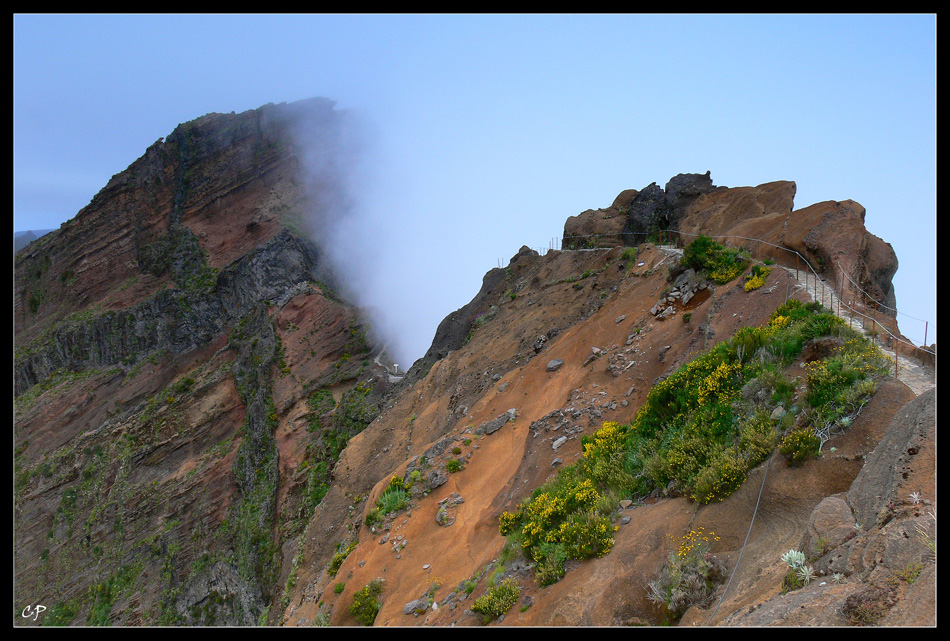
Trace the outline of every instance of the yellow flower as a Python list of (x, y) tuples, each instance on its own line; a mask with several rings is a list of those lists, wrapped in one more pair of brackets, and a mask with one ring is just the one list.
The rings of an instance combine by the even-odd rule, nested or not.
[(790, 321), (790, 316), (778, 315), (771, 321), (770, 326), (777, 328), (782, 328), (787, 327)]

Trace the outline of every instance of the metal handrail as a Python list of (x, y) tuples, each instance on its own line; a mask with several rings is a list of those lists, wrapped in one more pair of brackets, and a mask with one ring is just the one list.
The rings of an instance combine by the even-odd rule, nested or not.
[[(677, 237), (686, 236), (698, 237), (704, 235), (713, 239), (738, 239), (762, 243), (796, 256), (814, 276), (816, 284), (816, 293), (818, 280), (822, 282), (822, 293), (826, 287), (825, 283), (808, 260), (798, 251), (757, 238), (746, 237), (734, 234), (720, 235), (701, 234), (671, 229), (665, 229), (651, 232), (635, 232), (626, 235), (643, 236), (659, 236), (662, 242), (662, 234), (671, 234)], [(930, 349), (926, 346), (918, 346), (902, 337), (896, 335), (874, 318), (843, 301), (840, 295), (831, 287), (832, 302), (837, 297), (839, 308), (843, 306), (851, 312), (878, 325), (880, 329), (890, 336), (893, 341), (898, 342), (936, 357), (935, 351)], [(926, 323), (929, 327), (929, 322), (904, 314), (893, 308), (881, 303), (859, 288), (841, 267), (840, 263), (836, 263), (842, 274), (877, 307), (882, 307), (921, 322)], [(575, 239), (591, 238), (596, 239), (622, 238), (625, 234), (619, 233), (611, 234), (579, 235), (563, 236), (564, 240), (569, 241)], [(796, 272), (799, 267), (796, 260)], [(925, 327), (925, 343), (926, 341), (926, 325)]]

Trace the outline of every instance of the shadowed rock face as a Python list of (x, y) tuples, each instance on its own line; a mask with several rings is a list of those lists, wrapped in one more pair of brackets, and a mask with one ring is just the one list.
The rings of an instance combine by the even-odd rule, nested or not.
[[(865, 275), (865, 282), (889, 282), (887, 252), (863, 230), (863, 208), (849, 201), (793, 210), (794, 182), (732, 188), (713, 186), (710, 174), (680, 174), (661, 187), (623, 191), (609, 208), (573, 216), (565, 226), (565, 250), (570, 236), (598, 235), (590, 251), (517, 252), (505, 269), (490, 270), (471, 303), (445, 317), (427, 353), (397, 383), (375, 362), (371, 328), (359, 311), (334, 294), (334, 278), (311, 239), (325, 226), (302, 215), (339, 197), (333, 174), (313, 179), (311, 149), (299, 144), (301, 130), (330, 141), (344, 116), (319, 99), (229, 115), (211, 114), (182, 125), (116, 177), (69, 224), (29, 245), (15, 258), (15, 602), (49, 604), (46, 623), (137, 625), (355, 624), (348, 610), (356, 592), (379, 576), (385, 579), (377, 625), (478, 625), (470, 600), (483, 594), (503, 548), (497, 518), (583, 452), (581, 439), (609, 420), (630, 422), (655, 381), (742, 327), (764, 324), (789, 289), (789, 274), (773, 269), (765, 287), (747, 293), (740, 284), (690, 289), (690, 295), (670, 302), (662, 318), (649, 313), (669, 286), (673, 257), (653, 244), (637, 242), (635, 255), (616, 238), (666, 226), (690, 233), (761, 237)], [(563, 580), (541, 590), (524, 561), (503, 568), (522, 585), (524, 608), (511, 608), (504, 625), (612, 625), (663, 621), (644, 588), (670, 552), (670, 541), (698, 522), (723, 534), (716, 553), (734, 562), (756, 501), (761, 467), (732, 498), (702, 508), (678, 496), (623, 508), (613, 552), (572, 567)], [(906, 448), (901, 437), (870, 458), (889, 421), (913, 395), (899, 383), (884, 386), (845, 438), (835, 442), (841, 456), (814, 461), (807, 471), (772, 468), (762, 517), (769, 536), (754, 539), (729, 600), (715, 622), (769, 624), (789, 614), (778, 601), (778, 555), (813, 533), (839, 534), (831, 520), (851, 503), (849, 488), (869, 498), (879, 484), (895, 497), (907, 488), (861, 470), (865, 455), (878, 471), (889, 469), (880, 457)], [(409, 510), (369, 519), (393, 476), (413, 478)], [(927, 480), (927, 469), (905, 453), (898, 456), (903, 479)], [(829, 225), (855, 230), (858, 239), (826, 237)], [(828, 567), (854, 567), (851, 556), (828, 557)], [(683, 621), (706, 622), (710, 613), (691, 610)], [(796, 611), (796, 624), (824, 622)], [(751, 608), (764, 618), (732, 619)]]
[(710, 171), (705, 174), (679, 174), (671, 179), (663, 189), (654, 183), (639, 191), (626, 208), (626, 220), (623, 230), (624, 244), (635, 245), (648, 239), (649, 235), (661, 230), (675, 229), (691, 203), (700, 196), (716, 189), (711, 180)]

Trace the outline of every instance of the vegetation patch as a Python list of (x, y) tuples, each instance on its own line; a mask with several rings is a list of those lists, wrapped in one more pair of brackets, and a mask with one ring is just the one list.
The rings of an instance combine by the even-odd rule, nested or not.
[(328, 569), (328, 573), (331, 577), (335, 577), (346, 558), (358, 544), (358, 540), (352, 540), (349, 544), (345, 545), (338, 543), (337, 550), (330, 562)]
[[(570, 559), (580, 560), (607, 555), (614, 544), (613, 534), (617, 528), (612, 522), (611, 512), (614, 506), (612, 500), (604, 501), (593, 480), (586, 477), (583, 466), (570, 466), (561, 469), (553, 480), (539, 489), (513, 513), (503, 512), (500, 521), (500, 532), (521, 549), (524, 555), (535, 563), (536, 576), (542, 585), (549, 585), (559, 580), (565, 573), (564, 563)], [(617, 424), (608, 422), (604, 429), (608, 430)]]
[(702, 235), (684, 248), (681, 264), (685, 268), (692, 268), (698, 271), (705, 271), (710, 279), (719, 284), (724, 284), (730, 282), (744, 272), (750, 260), (744, 251), (737, 249), (729, 249), (705, 235)]
[(847, 597), (841, 611), (851, 625), (861, 626), (877, 624), (889, 611), (897, 601), (898, 587), (891, 584), (873, 585)]
[[(816, 304), (807, 305), (793, 300), (781, 305), (764, 326), (746, 328), (686, 364), (653, 387), (631, 424), (607, 422), (595, 434), (582, 438), (583, 456), (578, 463), (560, 469), (553, 479), (538, 489), (514, 511), (500, 515), (500, 532), (535, 565), (536, 578), (545, 586), (563, 577), (566, 561), (606, 555), (613, 545), (612, 519), (619, 498), (640, 499), (653, 492), (677, 492), (703, 504), (724, 500), (741, 486), (750, 470), (765, 461), (779, 443), (790, 464), (797, 465), (819, 454), (822, 442), (836, 430), (845, 430), (876, 388), (878, 378), (889, 370), (887, 360), (874, 345)], [(797, 380), (788, 379), (784, 370), (799, 356), (806, 341), (827, 335), (835, 336), (838, 347), (828, 357), (809, 366), (804, 397), (797, 391)]]
[(470, 609), (475, 612), (483, 615), (483, 622), (487, 623), (505, 614), (517, 601), (520, 596), (520, 588), (514, 578), (508, 578), (499, 585), (489, 588), (485, 594), (474, 601)]
[[(378, 415), (378, 408), (371, 401), (372, 386), (368, 382), (358, 384), (343, 394), (338, 406), (329, 391), (323, 387), (308, 397), (308, 407), (312, 411), (307, 430), (320, 435), (307, 446), (307, 455), (304, 462), (307, 466), (307, 480), (302, 509), (307, 516), (321, 502), (329, 490), (333, 468), (350, 439), (364, 429)], [(320, 419), (335, 409), (334, 413), (327, 419)]]
[(383, 604), (379, 598), (382, 593), (383, 587), (383, 581), (380, 579), (375, 579), (365, 586), (354, 595), (353, 601), (349, 609), (350, 614), (361, 624), (365, 626), (371, 626)]
[(376, 501), (376, 507), (367, 514), (365, 521), (368, 526), (372, 526), (381, 521), (390, 514), (396, 513), (408, 507), (411, 497), (409, 490), (411, 483), (407, 484), (401, 477), (393, 476), (387, 488)]
[(751, 291), (759, 288), (764, 285), (768, 276), (771, 271), (771, 267), (758, 264), (753, 266), (749, 273), (745, 275), (746, 281), (744, 288), (746, 292)]
[(664, 607), (671, 619), (677, 620), (693, 605), (704, 607), (711, 601), (717, 588), (725, 580), (726, 568), (722, 561), (710, 553), (712, 543), (720, 539), (712, 532), (707, 532), (701, 527), (687, 533), (681, 538), (677, 550), (670, 552), (667, 563), (662, 567), (658, 578), (648, 584), (649, 597), (651, 601)]

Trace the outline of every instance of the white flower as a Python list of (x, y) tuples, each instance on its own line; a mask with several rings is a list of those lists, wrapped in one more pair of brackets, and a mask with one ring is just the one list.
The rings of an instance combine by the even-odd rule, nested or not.
[(918, 492), (912, 492), (909, 496), (910, 502), (915, 505), (920, 504), (921, 500), (921, 494)]

